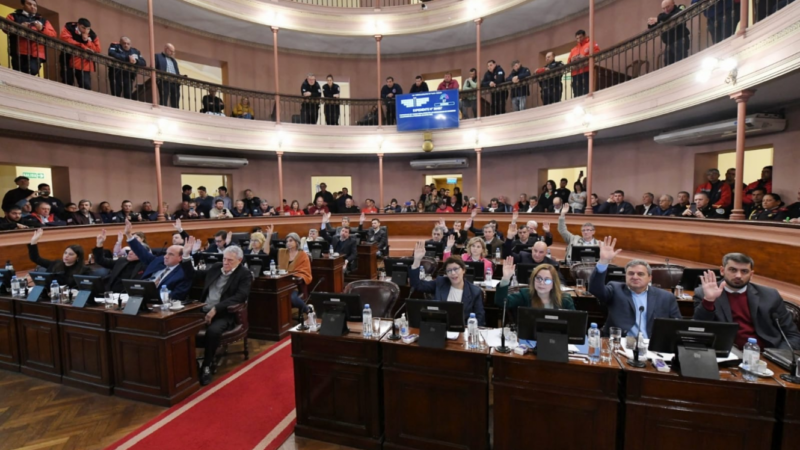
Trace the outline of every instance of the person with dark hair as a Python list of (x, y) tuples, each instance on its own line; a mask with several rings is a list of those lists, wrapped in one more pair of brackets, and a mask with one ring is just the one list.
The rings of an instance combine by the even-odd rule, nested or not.
[(67, 225), (91, 225), (99, 223), (102, 223), (102, 219), (95, 213), (91, 211), (92, 205), (91, 201), (83, 199), (78, 202), (78, 211), (67, 215)]
[(545, 66), (536, 70), (536, 75), (547, 74), (540, 79), (539, 84), (543, 106), (544, 105), (560, 102), (562, 97), (563, 90), (562, 75), (561, 68), (565, 65), (561, 62), (555, 60), (554, 52), (547, 52), (546, 57)]
[(182, 201), (184, 201), (188, 202), (192, 200), (191, 194), (192, 194), (193, 187), (187, 184), (182, 186)]
[[(684, 23), (678, 23), (673, 22), (663, 26), (664, 30), (661, 35), (661, 40), (665, 44), (664, 57), (664, 65), (666, 66), (679, 61), (688, 56), (691, 44), (689, 31)], [(668, 22), (685, 9), (685, 5), (675, 5), (675, 0), (663, 0), (661, 3), (662, 12), (656, 17), (650, 17), (647, 22), (648, 29), (652, 29)]]
[(64, 202), (57, 198), (51, 196), (51, 187), (45, 183), (40, 183), (37, 187), (38, 191), (38, 195), (29, 200), (33, 209), (35, 210), (38, 204), (43, 202), (48, 203), (51, 207), (51, 213), (60, 219), (65, 219), (65, 206)]
[(586, 205), (587, 199), (587, 195), (584, 190), (584, 186), (580, 181), (576, 181), (573, 186), (573, 192), (569, 194), (568, 199), (568, 204), (574, 213), (579, 214), (584, 213)]
[(724, 181), (720, 180), (720, 172), (715, 167), (707, 170), (706, 174), (708, 182), (702, 184), (697, 187), (695, 192), (706, 192), (710, 198), (711, 204), (714, 208), (723, 208), (729, 211), (732, 206), (732, 195), (730, 185)]
[(798, 201), (792, 204), (787, 207), (787, 215), (786, 219), (788, 219), (790, 223), (800, 223), (800, 190), (798, 190), (797, 199)]
[(441, 91), (446, 90), (459, 90), (459, 85), (458, 81), (452, 78), (451, 72), (445, 72), (443, 77), (443, 81), (438, 85), (437, 90)]
[(349, 273), (357, 268), (357, 253), (358, 239), (351, 239), (351, 227), (349, 227), (349, 219), (346, 226), (343, 218), (343, 226), (336, 229), (333, 235), (330, 226), (330, 214), (323, 215), (320, 234), (323, 239), (328, 242), (331, 247), (333, 247), (334, 253), (337, 253), (345, 259), (344, 273)]
[(742, 201), (745, 206), (745, 210), (749, 206), (753, 206), (755, 202), (754, 198), (754, 191), (759, 188), (762, 189), (764, 194), (772, 192), (772, 177), (773, 165), (763, 167), (761, 174), (761, 178), (747, 185), (743, 195)]
[(642, 197), (642, 204), (636, 206), (634, 212), (637, 215), (652, 215), (652, 212), (655, 208), (654, 202), (655, 198), (654, 194), (649, 192), (645, 192)]
[(98, 204), (97, 210), (98, 208), (98, 215), (101, 219), (103, 223), (113, 223), (113, 219), (116, 213), (112, 209), (109, 202), (103, 201)]
[(224, 111), (225, 106), (223, 100), (217, 95), (218, 89), (214, 86), (208, 86), (208, 93), (201, 98), (202, 109), (198, 112), (202, 113), (221, 116), (225, 116)]
[(341, 93), (340, 86), (334, 82), (334, 77), (330, 74), (326, 78), (326, 82), (322, 87), (322, 93), (324, 98), (331, 99), (325, 101), (324, 111), (326, 124), (334, 126), (339, 125), (340, 111), (341, 107), (338, 99), (340, 98)]
[(766, 194), (766, 188), (762, 187), (756, 187), (752, 189), (750, 195), (753, 202), (749, 205), (744, 206), (746, 220), (754, 220), (764, 209), (762, 205), (763, 199)]
[[(776, 289), (751, 283), (751, 279), (754, 273), (754, 260), (743, 253), (728, 253), (723, 258), (720, 270), (723, 280), (718, 282), (715, 274), (709, 270), (701, 278), (701, 286), (694, 290), (694, 319), (708, 321), (733, 322), (739, 325), (734, 344), (741, 349), (749, 338), (755, 338), (760, 348), (779, 348), (783, 349), (800, 348), (800, 333), (780, 294)], [(783, 339), (782, 330), (788, 340)], [(780, 322), (780, 330), (775, 323)]]
[(214, 206), (209, 213), (209, 218), (214, 219), (228, 219), (235, 217), (231, 214), (230, 210), (224, 207), (224, 202), (221, 198), (214, 201)]
[(141, 220), (146, 221), (153, 221), (153, 222), (158, 220), (158, 211), (153, 209), (151, 202), (145, 200), (142, 204), (140, 211)]
[[(91, 28), (91, 23), (86, 18), (81, 18), (76, 22), (67, 22), (61, 32), (60, 37), (62, 41), (79, 48), (85, 52), (94, 53), (101, 53), (101, 47), (100, 40), (97, 35)], [(66, 84), (71, 85), (77, 81), (77, 85), (84, 89), (91, 90), (91, 76), (95, 69), (95, 63), (90, 59), (83, 58), (72, 53), (62, 52), (62, 72), (63, 80)]]
[[(377, 244), (378, 252), (378, 256), (385, 255), (388, 245), (388, 238), (387, 231), (381, 227), (380, 219), (376, 217), (371, 220), (371, 227), (366, 232), (366, 241), (371, 244)], [(366, 231), (363, 228), (363, 223), (365, 220), (365, 213), (361, 213), (358, 230), (360, 232)]]
[(207, 253), (222, 253), (226, 247), (230, 245), (232, 237), (232, 232), (221, 230), (214, 234), (214, 243), (210, 244), (209, 245), (204, 252)]
[(383, 123), (383, 125), (396, 125), (396, 117), (395, 100), (397, 96), (403, 94), (403, 91), (399, 84), (395, 84), (393, 77), (386, 77), (386, 83), (381, 90), (381, 98), (383, 100), (386, 107), (386, 111), (384, 116), (386, 120)]
[(118, 97), (121, 95), (127, 99), (132, 99), (132, 84), (136, 82), (137, 76), (136, 66), (143, 67), (147, 65), (145, 60), (141, 55), (140, 51), (132, 47), (131, 41), (128, 37), (122, 36), (118, 43), (112, 43), (109, 48), (108, 53), (110, 57), (115, 59), (126, 66), (131, 67), (128, 69), (110, 67), (108, 69), (108, 77), (111, 94)]
[(687, 209), (691, 207), (691, 196), (688, 192), (684, 191), (680, 191), (677, 195), (677, 203), (673, 205), (673, 209), (674, 215), (680, 215)]
[(7, 212), (21, 200), (26, 199), (31, 200), (34, 196), (34, 194), (39, 195), (29, 188), (30, 181), (28, 177), (23, 176), (19, 176), (14, 179), (14, 181), (17, 187), (6, 192), (2, 201), (2, 211)]
[[(740, 20), (741, 11), (739, 1), (729, 0), (716, 0), (714, 4), (703, 12), (707, 19), (707, 28), (713, 43), (717, 43), (733, 35)], [(701, 0), (692, 0), (691, 3), (693, 5)], [(760, 2), (759, 4), (764, 3), (768, 2)]]
[(601, 214), (624, 214), (629, 215), (634, 214), (635, 210), (632, 205), (624, 200), (624, 191), (620, 190), (616, 190), (609, 197), (606, 203), (603, 203), (600, 207), (598, 213)]
[[(506, 82), (505, 72), (501, 66), (497, 65), (494, 60), (489, 60), (487, 63), (487, 70), (485, 73), (481, 83), (481, 87), (486, 88), (494, 88)], [(506, 106), (505, 104), (508, 93), (506, 90), (498, 90), (490, 94), (491, 102), (487, 116), (502, 114), (506, 112)]]
[(138, 213), (133, 211), (132, 202), (128, 200), (124, 200), (121, 204), (121, 210), (114, 215), (111, 222), (118, 223), (122, 223), (128, 220), (132, 222), (142, 222), (142, 216)]
[(332, 212), (336, 212), (336, 202), (331, 192), (327, 190), (327, 185), (325, 182), (321, 182), (319, 186), (319, 191), (315, 194), (314, 201), (315, 204), (319, 198), (322, 198), (324, 202), (322, 206), (325, 206), (327, 210)]
[(562, 204), (569, 204), (569, 199), (571, 192), (567, 186), (569, 181), (565, 178), (560, 179), (560, 187), (555, 190), (555, 196), (560, 198), (562, 200)]
[(466, 323), (472, 313), (475, 314), (479, 326), (486, 326), (485, 313), (483, 302), (483, 291), (477, 286), (464, 280), (466, 272), (466, 265), (461, 257), (454, 256), (444, 261), (445, 276), (439, 276), (431, 281), (420, 280), (420, 269), (421, 261), (426, 252), (424, 242), (420, 241), (416, 243), (413, 255), (413, 261), (409, 275), (412, 288), (417, 292), (433, 294), (434, 300), (459, 302), (463, 304), (464, 322)]
[(197, 211), (200, 218), (203, 219), (209, 218), (211, 209), (214, 208), (214, 198), (208, 195), (207, 190), (205, 186), (201, 186), (197, 187), (198, 197), (194, 199), (197, 204)]
[(56, 278), (59, 284), (64, 284), (70, 287), (75, 287), (76, 283), (73, 277), (75, 275), (89, 275), (92, 271), (84, 265), (84, 249), (79, 245), (70, 245), (64, 251), (61, 260), (49, 260), (41, 257), (38, 248), (38, 243), (43, 234), (44, 230), (40, 228), (33, 232), (30, 244), (28, 246), (29, 259), (35, 264), (43, 268), (47, 272), (57, 274)]
[[(477, 118), (477, 94), (466, 94), (461, 100), (461, 118), (464, 119), (468, 118), (468, 111), (472, 110), (473, 114), (472, 118)], [(469, 72), (469, 77), (464, 80), (462, 91), (470, 91), (477, 90), (478, 86), (477, 72), (475, 68), (471, 68)]]
[[(590, 52), (590, 45), (593, 45), (593, 54), (599, 53), (600, 49), (596, 42), (591, 44), (589, 38), (584, 30), (578, 30), (575, 34), (576, 46), (571, 49), (567, 63), (571, 64), (584, 59), (588, 59)], [(589, 68), (588, 64), (580, 64), (571, 69), (573, 97), (578, 97), (588, 94), (589, 90)]]
[[(96, 264), (111, 271), (104, 278), (104, 290), (119, 293), (124, 292), (122, 280), (131, 279), (136, 280), (141, 279), (147, 266), (139, 258), (129, 247), (121, 249), (126, 257), (121, 257), (116, 260), (106, 258), (105, 251), (103, 246), (107, 236), (105, 228), (97, 237), (96, 247), (92, 251)], [(149, 248), (146, 244), (142, 244), (145, 249), (149, 252)]]
[(496, 289), (495, 300), (495, 305), (501, 308), (505, 305), (508, 309), (515, 309), (521, 306), (548, 309), (560, 309), (575, 310), (574, 302), (569, 294), (561, 291), (561, 284), (558, 271), (554, 266), (547, 264), (538, 265), (531, 273), (527, 288), (521, 288), (518, 292), (509, 294), (510, 281), (516, 271), (513, 257), (508, 256), (503, 262), (502, 278)]
[(397, 200), (398, 199), (393, 198), (392, 200), (391, 198), (390, 204), (385, 207), (384, 209), (384, 213), (398, 213), (402, 212), (402, 208), (399, 204)]
[(4, 231), (18, 229), (26, 229), (30, 227), (22, 222), (22, 209), (18, 206), (12, 206), (3, 218), (0, 218), (0, 231)]
[(768, 221), (783, 222), (786, 218), (788, 214), (788, 210), (781, 199), (780, 195), (774, 193), (764, 194), (761, 203), (762, 209), (758, 214), (751, 216), (750, 220), (763, 221)]
[(539, 211), (544, 212), (552, 212), (553, 208), (553, 199), (557, 196), (556, 191), (557, 190), (555, 182), (552, 180), (548, 180), (545, 184), (539, 197), (538, 201), (538, 205)]
[[(320, 103), (319, 100), (304, 100), (301, 105), (300, 118), (302, 124), (316, 124), (318, 120)], [(305, 99), (317, 99), (322, 97), (322, 89), (316, 79), (315, 74), (309, 72), (301, 87), (301, 96)]]
[(222, 200), (224, 208), (228, 210), (231, 210), (233, 206), (232, 200), (228, 193), (228, 189), (224, 186), (220, 186), (217, 191), (218, 191), (218, 195), (214, 199), (215, 204), (217, 200)]
[(697, 192), (694, 197), (694, 207), (684, 210), (681, 216), (684, 217), (705, 218), (710, 219), (721, 219), (726, 218), (726, 211), (721, 208), (715, 208), (710, 204), (710, 200), (708, 194), (704, 192)]
[[(46, 60), (46, 46), (11, 33), (7, 33), (12, 69), (35, 76), (39, 74), (42, 62)], [(56, 38), (57, 34), (50, 22), (38, 13), (38, 6), (36, 0), (20, 0), (22, 7), (9, 14), (6, 19), (34, 31), (50, 37)]]
[(379, 212), (375, 205), (375, 201), (371, 198), (367, 198), (365, 201), (365, 207), (360, 210), (361, 214), (378, 214)]
[(512, 111), (520, 111), (525, 110), (527, 98), (530, 94), (530, 86), (526, 83), (522, 85), (525, 79), (531, 76), (530, 69), (521, 65), (520, 60), (514, 60), (512, 63), (512, 69), (507, 78), (513, 85), (511, 91)]
[(410, 89), (408, 93), (429, 92), (428, 84), (424, 81), (422, 76), (418, 75), (415, 78), (415, 82)]

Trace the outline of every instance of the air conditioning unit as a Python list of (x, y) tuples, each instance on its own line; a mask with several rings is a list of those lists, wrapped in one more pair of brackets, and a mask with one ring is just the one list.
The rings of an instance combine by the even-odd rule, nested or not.
[(410, 162), (410, 166), (414, 169), (419, 170), (448, 169), (455, 169), (468, 168), (469, 166), (467, 158), (453, 158), (451, 159), (442, 159), (420, 160), (415, 160)]
[(247, 159), (239, 158), (231, 158), (204, 156), (182, 155), (174, 155), (173, 160), (173, 165), (178, 166), (200, 167), (213, 168), (237, 168), (247, 166), (249, 163)]
[[(682, 145), (687, 146), (734, 139), (736, 138), (737, 120), (734, 119), (660, 134), (654, 138), (655, 143), (669, 145)], [(756, 114), (746, 117), (745, 128), (747, 137), (784, 131), (786, 127), (786, 120), (778, 115)]]

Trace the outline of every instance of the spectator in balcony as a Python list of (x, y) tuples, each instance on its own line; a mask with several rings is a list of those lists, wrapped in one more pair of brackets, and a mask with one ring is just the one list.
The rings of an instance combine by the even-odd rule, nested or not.
[[(268, 216), (277, 215), (278, 211), (274, 208), (270, 206), (267, 199), (259, 199), (258, 206), (252, 215), (255, 216)], [(288, 205), (284, 205), (287, 212), (289, 208)]]
[(656, 207), (651, 210), (649, 215), (658, 216), (672, 216), (676, 215), (672, 205), (673, 197), (667, 194), (663, 194), (659, 199), (659, 203)]
[(761, 187), (757, 187), (752, 190), (752, 204), (750, 205), (744, 206), (745, 213), (745, 217), (749, 220), (754, 220), (764, 209), (762, 205), (763, 198), (767, 193), (765, 188)]
[(158, 211), (154, 210), (150, 201), (145, 201), (142, 205), (140, 212), (143, 221), (157, 221), (158, 215)]
[(545, 74), (539, 83), (541, 94), (543, 105), (560, 102), (563, 91), (563, 85), (562, 80), (563, 74), (560, 69), (565, 65), (561, 62), (556, 60), (553, 52), (546, 53), (546, 65), (542, 68), (536, 70), (536, 75)]
[(580, 181), (576, 181), (573, 186), (573, 192), (569, 194), (568, 203), (573, 213), (580, 214), (584, 213), (586, 205), (587, 198), (587, 194), (584, 190), (583, 185)]
[(542, 212), (552, 212), (553, 200), (556, 196), (556, 186), (554, 180), (548, 180), (543, 188), (542, 193), (539, 197), (538, 203), (539, 211)]
[(364, 214), (376, 214), (379, 212), (375, 205), (375, 201), (373, 199), (367, 198), (365, 201), (365, 207), (361, 209), (362, 216)]
[(184, 201), (188, 202), (192, 200), (192, 193), (193, 187), (187, 184), (182, 186), (182, 201)]
[(141, 214), (133, 211), (132, 202), (128, 200), (124, 200), (121, 204), (121, 210), (115, 214), (112, 218), (111, 222), (116, 223), (124, 223), (126, 219), (132, 222), (139, 222), (143, 221)]
[(245, 205), (245, 208), (249, 211), (251, 215), (256, 215), (256, 211), (261, 203), (261, 199), (255, 196), (251, 189), (246, 189), (244, 192), (244, 199), (242, 199)]
[(6, 192), (2, 201), (2, 210), (7, 213), (10, 209), (10, 208), (16, 205), (16, 203), (23, 199), (30, 198), (36, 193), (29, 188), (30, 181), (28, 177), (24, 176), (19, 176), (14, 179), (14, 181), (17, 187)]
[(351, 214), (360, 212), (360, 209), (354, 204), (354, 200), (350, 197), (345, 200), (345, 206), (344, 208), (339, 210), (338, 212), (341, 213), (349, 213)]
[(538, 212), (542, 212), (541, 208), (540, 210), (539, 200), (538, 196), (534, 195), (533, 195), (529, 197), (529, 205), (527, 211), (521, 211), (524, 212), (531, 213)]
[[(93, 53), (101, 53), (101, 46), (99, 38), (91, 28), (91, 23), (86, 18), (82, 18), (75, 22), (70, 22), (65, 25), (61, 32), (61, 40), (67, 43), (77, 47), (86, 52)], [(93, 61), (73, 54), (63, 53), (65, 68), (62, 68), (62, 72), (65, 73), (65, 80), (66, 84), (71, 85), (77, 81), (77, 85), (84, 89), (91, 90), (91, 75), (95, 70), (95, 65)]]
[[(169, 106), (173, 108), (179, 108), (180, 94), (180, 83), (173, 79), (159, 76), (157, 79), (157, 86), (160, 106)], [(172, 44), (167, 43), (164, 48), (163, 52), (155, 56), (155, 61), (156, 69), (177, 76), (183, 76), (180, 72), (178, 63), (175, 57), (175, 49)]]
[(764, 189), (764, 193), (772, 193), (772, 166), (766, 166), (762, 169), (761, 178), (753, 182), (746, 186), (746, 189), (742, 200), (744, 205), (754, 205), (754, 196), (753, 191), (758, 188)]
[(403, 94), (402, 88), (398, 84), (394, 84), (394, 80), (392, 76), (386, 78), (386, 83), (381, 90), (381, 99), (383, 99), (386, 109), (384, 116), (386, 119), (383, 125), (396, 125), (396, 118), (395, 99), (397, 95)]
[(800, 223), (800, 190), (798, 190), (798, 194), (797, 199), (798, 201), (792, 204), (787, 207), (787, 217), (790, 223)]
[[(35, 76), (39, 74), (42, 61), (46, 61), (46, 47), (40, 44), (7, 32), (12, 69)], [(53, 38), (57, 37), (57, 33), (49, 21), (37, 13), (38, 7), (36, 0), (21, 0), (22, 9), (18, 9), (8, 15), (6, 19), (34, 31)]]
[(635, 207), (634, 215), (652, 215), (652, 211), (655, 209), (654, 198), (654, 194), (647, 192), (642, 196), (642, 204)]
[(227, 219), (235, 217), (231, 213), (229, 209), (225, 208), (223, 200), (217, 199), (214, 203), (214, 208), (210, 209), (209, 218), (214, 219)]
[(454, 209), (450, 206), (448, 204), (443, 198), (442, 200), (440, 200), (439, 204), (435, 212), (440, 213), (453, 213)]
[(560, 186), (555, 192), (556, 197), (558, 197), (562, 200), (562, 204), (568, 203), (571, 191), (567, 187), (569, 181), (565, 178), (560, 179)]
[(335, 201), (336, 207), (336, 213), (342, 213), (347, 205), (346, 204), (347, 198), (352, 200), (352, 196), (349, 193), (349, 189), (346, 187), (342, 187), (341, 194)]
[(564, 203), (560, 197), (554, 197), (553, 200), (552, 210), (551, 212), (558, 214), (560, 214), (562, 210), (565, 203)]
[(146, 62), (137, 49), (132, 47), (131, 40), (124, 36), (120, 38), (119, 43), (112, 43), (109, 48), (108, 53), (110, 57), (115, 59), (127, 66), (130, 65), (133, 70), (129, 70), (111, 67), (108, 68), (108, 76), (110, 89), (112, 95), (119, 97), (120, 95), (127, 99), (132, 99), (132, 86), (138, 76), (134, 66), (145, 67)]
[(51, 187), (45, 183), (40, 183), (37, 187), (39, 195), (29, 200), (33, 209), (35, 210), (37, 205), (42, 202), (47, 203), (51, 206), (51, 212), (57, 217), (62, 219), (65, 218), (65, 203), (61, 200), (55, 197), (51, 196)]
[(251, 217), (251, 212), (245, 206), (244, 200), (237, 200), (234, 207), (230, 211), (234, 218), (242, 217)]
[[(472, 110), (472, 118), (477, 118), (477, 94), (467, 94), (462, 96), (461, 101), (461, 113), (462, 119), (468, 118), (468, 111)], [(476, 90), (478, 87), (477, 72), (475, 68), (469, 70), (469, 77), (464, 82), (462, 89), (462, 91), (469, 91)]]
[(109, 202), (103, 200), (98, 206), (98, 213), (103, 223), (112, 223), (114, 218), (115, 214), (112, 209)]
[[(736, 172), (735, 168), (730, 168), (726, 171), (725, 178), (725, 183), (729, 185), (731, 193), (731, 208), (734, 203), (735, 195), (735, 184)], [(747, 189), (747, 185), (744, 183), (742, 183), (742, 192), (745, 193)]]
[(0, 231), (5, 231), (17, 229), (25, 229), (30, 228), (23, 223), (22, 211), (20, 207), (15, 205), (6, 213), (5, 217), (0, 218)]
[[(733, 35), (737, 25), (740, 20), (740, 12), (739, 1), (729, 0), (718, 0), (703, 13), (707, 18), (707, 26), (712, 42), (717, 43)], [(694, 4), (701, 0), (692, 0), (691, 4)], [(763, 1), (759, 3), (767, 3)]]
[(624, 201), (624, 191), (620, 190), (615, 190), (609, 198), (606, 203), (602, 204), (599, 209), (599, 214), (624, 214), (629, 215), (634, 214), (634, 207), (628, 202)]
[[(301, 123), (308, 124), (316, 124), (318, 120), (319, 110), (319, 100), (305, 100), (301, 106)], [(314, 99), (322, 97), (322, 90), (313, 73), (308, 73), (306, 78), (301, 86), (301, 95), (307, 99)]]
[(788, 208), (786, 208), (779, 195), (775, 193), (769, 193), (764, 195), (761, 203), (762, 209), (759, 213), (751, 217), (751, 220), (764, 221), (771, 221), (782, 222), (788, 217)]
[(315, 194), (314, 202), (316, 203), (319, 198), (323, 199), (325, 205), (330, 209), (335, 207), (335, 202), (332, 194), (328, 190), (327, 192), (327, 187), (326, 183), (322, 182), (319, 186), (320, 190)]
[[(689, 31), (684, 23), (673, 22), (664, 26), (664, 30), (661, 35), (661, 40), (665, 44), (664, 55), (664, 65), (666, 66), (679, 61), (688, 56), (691, 42)], [(675, 0), (663, 0), (661, 4), (662, 12), (656, 17), (650, 17), (647, 22), (648, 28), (652, 29), (668, 22), (685, 9), (685, 5), (675, 5)]]
[(530, 94), (530, 89), (529, 85), (523, 81), (532, 75), (530, 71), (527, 67), (522, 66), (519, 60), (514, 60), (512, 63), (512, 70), (508, 77), (512, 84), (511, 93), (512, 107), (512, 111), (521, 111), (525, 109), (527, 98)]
[(687, 209), (691, 206), (690, 195), (687, 191), (680, 191), (677, 196), (678, 201), (673, 207), (674, 215), (682, 215), (683, 211)]
[(207, 95), (203, 96), (202, 100), (202, 104), (203, 108), (199, 111), (201, 113), (224, 116), (224, 108), (225, 108), (223, 100), (216, 95), (218, 91), (216, 87), (209, 86)]
[[(506, 82), (505, 72), (502, 67), (496, 64), (495, 60), (489, 60), (487, 63), (487, 70), (480, 85), (484, 88), (494, 88)], [(506, 105), (505, 104), (508, 92), (507, 90), (498, 90), (491, 93), (491, 103), (489, 107), (488, 115), (495, 115), (505, 113), (506, 109)]]
[(496, 198), (492, 198), (489, 203), (488, 208), (487, 206), (487, 211), (491, 213), (505, 212), (505, 205), (501, 205), (500, 201)]
[(437, 90), (441, 91), (446, 90), (450, 90), (454, 89), (457, 90), (459, 89), (459, 85), (458, 81), (453, 79), (451, 72), (445, 72), (443, 81), (438, 86)]
[(102, 219), (95, 213), (91, 211), (92, 204), (91, 201), (83, 199), (78, 203), (78, 211), (67, 215), (67, 219), (66, 221), (68, 225), (92, 225), (102, 223)]
[(378, 126), (378, 114), (379, 114), (377, 104), (370, 107), (369, 112), (362, 117), (362, 119), (357, 121), (356, 124), (358, 126)]
[(297, 200), (293, 200), (290, 206), (286, 212), (286, 215), (293, 216), (300, 216), (305, 215), (305, 211), (302, 210), (298, 201)]
[(720, 173), (718, 169), (712, 168), (707, 171), (706, 174), (708, 182), (700, 185), (697, 187), (696, 192), (706, 192), (711, 200), (711, 203), (714, 208), (722, 208), (730, 211), (732, 198), (730, 187), (730, 185), (724, 181), (720, 180)]
[(725, 218), (725, 210), (721, 208), (714, 208), (710, 203), (710, 199), (707, 193), (703, 192), (695, 193), (694, 200), (694, 205), (688, 209), (684, 210), (680, 216), (685, 217), (704, 218), (711, 219), (721, 219)]
[(208, 218), (211, 210), (214, 206), (214, 198), (208, 195), (205, 186), (200, 186), (197, 188), (198, 196), (195, 200), (197, 204), (197, 210), (200, 218)]
[(255, 119), (255, 114), (248, 97), (242, 97), (239, 102), (234, 108), (232, 112), (233, 117), (237, 118), (253, 120)]
[(411, 87), (408, 93), (429, 92), (428, 84), (423, 80), (422, 76), (419, 75), (415, 77), (415, 83)]
[[(338, 100), (326, 101), (324, 108), (325, 119), (327, 125), (339, 125), (340, 109), (340, 105)], [(330, 73), (326, 78), (326, 82), (322, 87), (323, 97), (330, 99), (339, 99), (341, 94), (339, 85), (335, 83), (333, 77)]]
[[(581, 64), (573, 68), (571, 72), (572, 80), (573, 97), (578, 97), (588, 94), (589, 90), (589, 68), (588, 64)], [(568, 59), (568, 64), (574, 63), (580, 61), (589, 57), (590, 44), (590, 40), (586, 35), (585, 30), (578, 30), (575, 35), (577, 45), (571, 49)], [(593, 54), (599, 53), (600, 49), (596, 42), (593, 45)]]
[(402, 207), (399, 205), (397, 200), (393, 198), (390, 202), (391, 203), (384, 208), (384, 213), (389, 213), (391, 214), (398, 213), (402, 212)]
[(530, 203), (528, 199), (527, 194), (523, 193), (519, 195), (519, 200), (512, 206), (512, 211), (516, 211), (527, 212), (530, 205)]
[(308, 209), (308, 215), (321, 215), (329, 213), (330, 211), (324, 200), (322, 196), (316, 196), (314, 205)]
[(228, 209), (228, 210), (232, 209), (233, 204), (231, 199), (228, 195), (228, 189), (224, 186), (220, 186), (217, 191), (218, 191), (218, 195), (214, 199), (215, 203), (218, 200), (222, 200), (224, 204), (224, 208)]

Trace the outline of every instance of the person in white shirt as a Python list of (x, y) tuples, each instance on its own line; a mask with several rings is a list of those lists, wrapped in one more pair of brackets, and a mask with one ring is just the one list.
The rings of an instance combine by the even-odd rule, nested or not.
[(224, 201), (221, 199), (217, 199), (215, 202), (215, 207), (210, 210), (209, 217), (212, 219), (222, 219), (233, 218), (233, 216), (229, 210), (224, 207)]

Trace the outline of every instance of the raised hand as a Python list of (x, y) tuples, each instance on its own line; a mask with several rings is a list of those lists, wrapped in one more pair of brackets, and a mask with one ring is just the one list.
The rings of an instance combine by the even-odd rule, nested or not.
[(199, 243), (194, 236), (190, 236), (185, 242), (182, 250), (183, 254), (183, 257), (186, 258), (190, 257), (193, 249), (194, 249), (195, 245)]
[(266, 241), (265, 245), (268, 245), (274, 233), (274, 225), (271, 224), (266, 226)]
[(194, 253), (200, 250), (200, 249), (202, 245), (202, 241), (200, 239), (192, 238), (196, 240), (192, 246), (192, 252)]
[(228, 231), (226, 237), (225, 244), (226, 246), (230, 245), (232, 238), (232, 231)]
[(439, 220), (437, 224), (439, 226), (446, 228), (446, 223), (444, 219), (443, 218), (439, 218)]
[(365, 220), (365, 213), (362, 212), (360, 216), (360, 222), (359, 222), (360, 224), (364, 222)]
[(96, 241), (96, 247), (101, 248), (102, 248), (106, 239), (107, 235), (106, 229), (102, 229), (102, 232), (97, 236)]
[(454, 246), (455, 242), (455, 236), (451, 234), (451, 235), (448, 236), (446, 247), (448, 249), (450, 249)]
[(514, 211), (512, 215), (512, 223), (514, 223), (518, 220), (519, 216), (519, 211)]
[(504, 261), (503, 259), (502, 268), (502, 279), (507, 281), (511, 279), (515, 272), (515, 268), (514, 259), (512, 256), (508, 256)]
[(466, 222), (465, 223), (464, 228), (468, 230), (472, 226), (473, 220), (471, 217), (469, 220), (468, 218)]
[(609, 236), (606, 236), (603, 242), (600, 243), (600, 251), (599, 264), (610, 264), (613, 259), (623, 250), (621, 249), (615, 250), (616, 243), (616, 239)]
[(473, 209), (471, 213), (471, 219), (473, 219), (477, 216), (478, 212), (478, 208), (477, 207)]
[(180, 232), (182, 231), (181, 220), (179, 217), (178, 219), (176, 219), (173, 225), (176, 231)]
[(33, 245), (37, 245), (44, 232), (43, 228), (39, 228), (34, 231), (34, 232), (32, 236), (30, 244)]
[(565, 203), (562, 208), (560, 213), (562, 217), (566, 215), (569, 212), (570, 208), (570, 207), (568, 203)]
[(550, 231), (550, 223), (548, 222), (544, 222), (542, 226), (543, 226), (543, 230), (545, 233), (549, 233)]
[(132, 234), (132, 225), (129, 219), (127, 218), (126, 217), (123, 233), (127, 239), (131, 239), (130, 238)]
[(518, 229), (518, 225), (514, 222), (512, 222), (509, 226), (507, 233), (507, 239), (512, 239), (516, 236)]
[(322, 223), (330, 223), (331, 212), (330, 214), (330, 212), (323, 214), (323, 218)]
[(715, 273), (708, 269), (701, 277), (701, 285), (703, 292), (703, 299), (710, 302), (713, 302), (720, 297), (724, 290), (725, 285), (725, 281), (718, 285), (717, 282)]
[(425, 247), (425, 242), (423, 241), (418, 241), (415, 246), (414, 252), (413, 255), (415, 264), (418, 264), (425, 255), (426, 252)]

